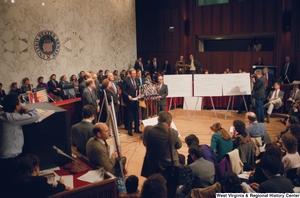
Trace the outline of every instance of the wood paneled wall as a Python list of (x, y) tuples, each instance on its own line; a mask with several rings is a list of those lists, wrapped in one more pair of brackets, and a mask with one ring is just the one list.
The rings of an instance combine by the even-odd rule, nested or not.
[[(209, 69), (211, 73), (221, 73), (228, 65), (235, 73), (240, 67), (250, 72), (252, 64), (256, 62), (258, 57), (263, 57), (265, 65), (278, 65), (277, 74), (279, 74), (280, 68), (284, 61), (285, 56), (290, 55), (293, 61), (296, 65), (300, 66), (300, 0), (256, 0), (198, 7), (193, 0), (144, 0), (142, 1), (136, 0), (137, 18), (137, 30), (138, 56), (142, 56), (144, 60), (157, 57), (159, 62), (163, 65), (164, 59), (169, 59), (170, 64), (173, 65), (180, 55), (184, 55), (187, 59), (190, 54), (195, 54), (195, 58), (199, 60), (203, 67)], [(208, 36), (224, 37), (233, 36), (253, 36), (266, 35), (274, 35), (274, 51), (268, 52), (199, 52), (197, 36), (203, 37)], [(285, 33), (282, 29), (282, 14), (284, 10), (292, 12), (291, 29)], [(184, 20), (187, 18), (190, 22), (190, 34), (186, 36)], [(174, 26), (174, 32), (168, 32), (168, 26)], [(297, 73), (300, 74), (300, 68)]]

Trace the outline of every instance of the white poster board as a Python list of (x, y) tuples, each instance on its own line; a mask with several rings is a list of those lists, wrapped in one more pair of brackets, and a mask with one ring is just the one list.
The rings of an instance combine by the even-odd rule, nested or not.
[(178, 97), (193, 96), (192, 87), (192, 75), (188, 74), (189, 75), (164, 75), (164, 85), (165, 83), (168, 87), (168, 98), (174, 97)]
[(222, 96), (222, 88), (223, 84), (222, 75), (224, 74), (205, 74), (207, 75), (199, 74), (195, 74), (194, 77), (194, 96), (204, 96), (202, 97), (209, 96)]
[(251, 95), (250, 76), (250, 74), (248, 73), (238, 73), (234, 74), (224, 74), (222, 75), (223, 79), (223, 96), (243, 95)]
[[(158, 122), (158, 117), (152, 117), (154, 118), (145, 119), (147, 120), (142, 120), (143, 124), (145, 127), (148, 126), (153, 126), (157, 124)], [(171, 128), (176, 129), (174, 130), (178, 131), (178, 137), (180, 137), (180, 134), (175, 125), (174, 121), (172, 121), (171, 126)]]

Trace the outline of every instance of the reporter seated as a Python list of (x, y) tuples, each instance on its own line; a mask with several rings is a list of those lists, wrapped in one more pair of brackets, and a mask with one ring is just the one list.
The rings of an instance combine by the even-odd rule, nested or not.
[(221, 192), (224, 193), (244, 193), (243, 189), (242, 188), (241, 183), (242, 183), (240, 179), (237, 175), (233, 173), (225, 172), (221, 178), (220, 182), (221, 186)]
[(160, 174), (153, 174), (147, 178), (144, 183), (141, 192), (141, 197), (144, 198), (166, 198), (167, 196), (167, 190), (166, 183), (167, 183), (164, 177)]
[(57, 186), (55, 187), (47, 183), (47, 178), (42, 176), (39, 176), (40, 169), (39, 164), (40, 163), (39, 159), (36, 155), (30, 154), (29, 154), (20, 159), (20, 160), (18, 164), (18, 168), (20, 180), (17, 191), (18, 190), (20, 194), (20, 197), (41, 198), (61, 192), (65, 190), (66, 186), (64, 185), (64, 181), (61, 179), (57, 181)]
[(284, 165), (284, 173), (287, 173), (290, 169), (294, 169), (300, 167), (300, 157), (298, 151), (297, 152), (298, 146), (298, 142), (296, 138), (292, 135), (293, 134), (287, 133), (282, 136), (283, 149), (286, 151), (286, 155), (282, 158), (282, 161)]
[(270, 92), (270, 93), (267, 99), (268, 101), (264, 106), (267, 110), (267, 116), (266, 114), (267, 119), (266, 122), (269, 123), (270, 123), (270, 115), (271, 115), (274, 108), (276, 109), (280, 108), (283, 104), (283, 102), (284, 92), (280, 90), (280, 84), (279, 82), (275, 82), (274, 85), (274, 90)]
[(203, 158), (203, 153), (202, 149), (200, 145), (191, 145), (188, 151), (194, 161), (193, 163), (189, 165), (192, 170), (194, 177), (185, 184), (182, 186), (178, 188), (176, 193), (178, 197), (183, 197), (189, 193), (192, 188), (203, 188), (208, 187), (214, 184), (215, 170), (214, 164), (211, 162)]

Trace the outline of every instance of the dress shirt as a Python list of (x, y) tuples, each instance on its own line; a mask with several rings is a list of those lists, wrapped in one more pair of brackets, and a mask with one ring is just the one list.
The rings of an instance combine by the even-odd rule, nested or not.
[(195, 71), (196, 69), (194, 65), (194, 60), (195, 59), (191, 60), (191, 65), (190, 70)]
[(0, 158), (4, 159), (8, 158), (12, 158), (17, 156), (22, 153), (22, 148), (24, 144), (24, 138), (23, 134), (22, 125), (25, 125), (30, 124), (38, 120), (39, 116), (38, 112), (34, 109), (30, 109), (25, 113), (22, 114), (18, 113), (12, 113), (4, 112), (0, 114)]

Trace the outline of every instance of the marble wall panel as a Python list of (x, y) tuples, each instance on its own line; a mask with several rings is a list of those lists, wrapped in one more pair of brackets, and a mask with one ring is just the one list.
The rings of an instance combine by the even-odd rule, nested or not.
[[(133, 66), (135, 60), (137, 55), (136, 44), (136, 33), (135, 0), (70, 0), (66, 1), (58, 0), (15, 0), (15, 4), (8, 0), (0, 0), (0, 81), (6, 91), (9, 91), (9, 85), (14, 81), (21, 85), (21, 79), (28, 76), (35, 87), (38, 76), (44, 76), (46, 82), (52, 73), (56, 73), (58, 78), (64, 74), (69, 77), (73, 74), (77, 74), (82, 70), (87, 71), (92, 70), (96, 72), (101, 69), (117, 70), (126, 69)], [(42, 30), (50, 30), (55, 32), (60, 39), (61, 47), (59, 54), (54, 60), (47, 61), (38, 57), (34, 50), (34, 37)]]

